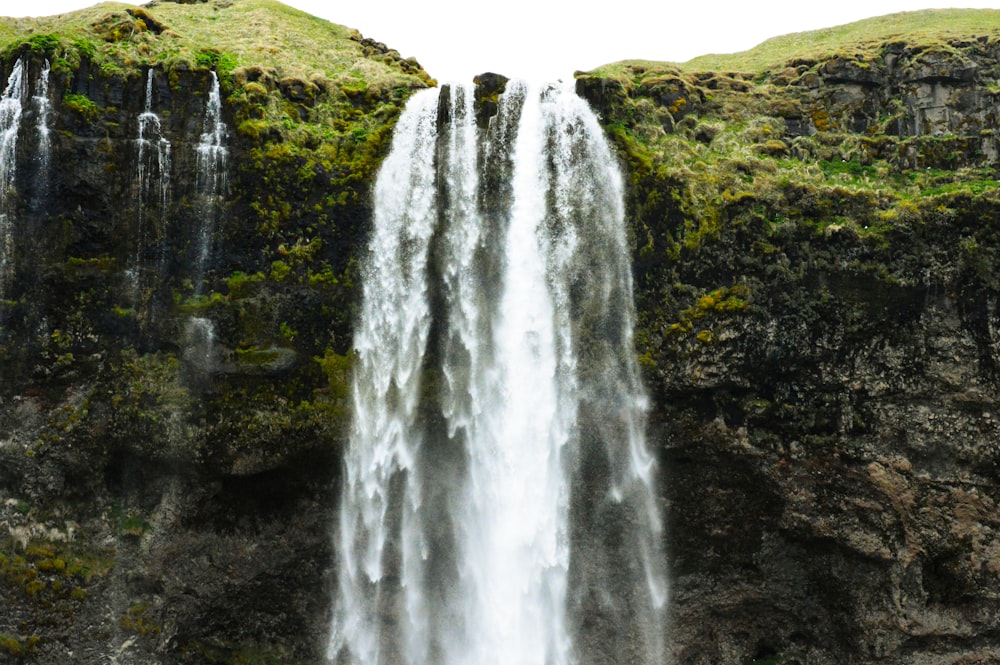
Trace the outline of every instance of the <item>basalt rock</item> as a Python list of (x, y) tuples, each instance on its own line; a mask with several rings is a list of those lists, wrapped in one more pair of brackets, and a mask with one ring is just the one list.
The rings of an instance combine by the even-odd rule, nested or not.
[[(16, 662), (97, 663), (116, 652), (136, 663), (214, 662), (252, 647), (292, 660), (317, 659), (325, 626), (329, 523), (340, 436), (336, 403), (325, 398), (331, 382), (318, 363), (332, 335), (349, 340), (348, 330), (333, 322), (343, 314), (308, 315), (329, 300), (330, 285), (308, 286), (251, 279), (204, 303), (190, 299), (192, 243), (198, 224), (195, 155), (208, 79), (205, 70), (158, 76), (153, 99), (173, 148), (172, 206), (158, 247), (148, 249), (139, 277), (126, 271), (141, 233), (135, 208), (135, 119), (143, 110), (143, 80), (104, 75), (84, 60), (74, 74), (52, 80), (52, 98), (83, 95), (101, 109), (95, 120), (63, 108), (53, 114), (52, 169), (43, 205), (37, 207), (31, 143), (19, 147), (14, 272), (3, 309), (0, 469), (0, 548), (3, 654)], [(222, 224), (208, 278), (225, 290), (225, 276), (262, 270), (262, 238), (247, 237), (242, 223), (252, 215), (245, 198), (237, 194)], [(218, 338), (209, 362), (184, 353), (186, 322), (194, 315), (213, 317)], [(235, 192), (260, 190), (259, 173), (236, 168), (229, 184)], [(236, 136), (230, 146), (235, 163), (250, 161), (253, 146)], [(361, 237), (346, 220), (366, 218), (363, 205), (343, 218), (339, 233)], [(42, 62), (32, 57), (28, 68), (33, 81)], [(27, 117), (22, 137), (34, 131)], [(144, 220), (160, 215), (151, 205)]]
[[(66, 33), (27, 37), (2, 52), (0, 75), (5, 82), (19, 60), (29, 83), (20, 125), (10, 202), (13, 236), (12, 271), (0, 304), (0, 648), (0, 661), (61, 664), (127, 661), (132, 663), (321, 662), (329, 623), (332, 549), (330, 532), (346, 424), (355, 276), (370, 214), (369, 185), (408, 91), (426, 86), (426, 74), (381, 52), (372, 61), (340, 26), (328, 26), (328, 52), (354, 63), (378, 81), (312, 76), (267, 57), (248, 63), (216, 45), (186, 42), (183, 13), (156, 18), (165, 7), (153, 4), (143, 9), (63, 18)], [(228, 167), (216, 198), (209, 201), (198, 170), (213, 71), (220, 80)], [(160, 135), (147, 139), (154, 157), (169, 140), (169, 187), (145, 189), (139, 171), (139, 116), (155, 112)], [(33, 102), (45, 63), (50, 63), (49, 170), (38, 161), (40, 116)], [(198, 280), (199, 240), (208, 209), (217, 214), (202, 277)], [(249, 0), (170, 10), (224, 14), (254, 4)], [(274, 21), (306, 21), (288, 29), (316, 28), (311, 18), (296, 13)], [(148, 59), (115, 58), (128, 48)], [(174, 48), (171, 58), (154, 59), (159, 48)], [(116, 41), (111, 56), (100, 44), (110, 37)]]
[[(999, 63), (994, 43), (972, 39), (935, 52), (902, 41), (886, 45), (883, 58), (837, 56), (762, 74), (701, 73), (645, 64), (579, 76), (578, 88), (602, 113), (630, 177), (641, 357), (653, 393), (653, 438), (660, 443), (672, 585), (670, 638), (676, 663), (986, 663), (1000, 659), (999, 522), (1000, 335), (997, 247), (1000, 197), (995, 189), (997, 111), (990, 81)], [(691, 116), (671, 125), (660, 118), (676, 118), (676, 98), (646, 94), (645, 80), (680, 79)]]

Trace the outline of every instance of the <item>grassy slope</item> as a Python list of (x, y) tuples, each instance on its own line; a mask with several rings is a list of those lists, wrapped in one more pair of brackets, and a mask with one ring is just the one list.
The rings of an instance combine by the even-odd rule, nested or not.
[[(620, 106), (604, 118), (635, 173), (651, 171), (672, 174), (689, 183), (691, 217), (710, 227), (717, 225), (725, 194), (751, 193), (758, 198), (771, 198), (780, 183), (797, 182), (825, 188), (844, 188), (854, 192), (879, 191), (883, 216), (894, 217), (896, 207), (967, 184), (978, 189), (993, 189), (995, 182), (988, 169), (901, 170), (891, 161), (861, 159), (865, 142), (884, 139), (896, 116), (885, 119), (884, 127), (870, 127), (865, 136), (835, 128), (796, 138), (794, 147), (788, 144), (782, 110), (810, 103), (789, 80), (815, 74), (821, 64), (835, 57), (862, 63), (880, 61), (884, 46), (899, 41), (913, 51), (955, 51), (974, 42), (984, 48), (1000, 40), (1000, 10), (927, 10), (899, 13), (817, 31), (776, 37), (740, 54), (702, 56), (685, 63), (626, 61), (606, 65), (577, 77), (615, 82), (621, 91)], [(652, 100), (665, 93), (675, 100), (670, 108)]]
[(947, 48), (948, 43), (958, 40), (985, 37), (992, 42), (1000, 40), (1000, 10), (986, 9), (943, 9), (896, 13), (829, 28), (774, 37), (749, 50), (731, 54), (707, 54), (683, 63), (662, 63), (647, 61), (629, 60), (604, 66), (594, 71), (609, 74), (620, 71), (622, 66), (639, 65), (649, 68), (667, 66), (689, 72), (717, 71), (722, 72), (763, 72), (780, 67), (791, 61), (817, 61), (841, 54), (873, 56), (879, 54), (884, 43), (896, 41)]
[[(98, 44), (95, 56), (99, 62), (111, 62), (128, 70), (142, 63), (170, 65), (181, 60), (197, 65), (198, 53), (211, 48), (231, 57), (223, 63), (227, 69), (256, 65), (275, 70), (279, 77), (307, 78), (321, 76), (336, 80), (364, 79), (371, 82), (400, 78), (398, 65), (366, 57), (357, 39), (357, 31), (317, 18), (273, 0), (217, 0), (209, 3), (181, 4), (169, 2), (152, 3), (140, 8), (113, 2), (105, 2), (86, 9), (49, 17), (14, 19), (0, 18), (0, 43), (7, 42), (9, 50), (33, 35), (56, 34), (65, 48), (80, 39)], [(134, 19), (150, 17), (166, 28), (160, 36), (138, 24)]]
[(816, 60), (827, 58), (839, 53), (862, 54), (870, 55), (878, 52), (885, 42), (903, 41), (925, 45), (944, 45), (951, 41), (975, 37), (987, 37), (992, 41), (1000, 40), (1000, 10), (984, 9), (942, 9), (899, 13), (877, 17), (839, 26), (814, 31), (795, 33), (770, 39), (750, 50), (734, 54), (701, 56), (681, 65), (687, 71), (762, 71), (779, 66), (793, 59)]

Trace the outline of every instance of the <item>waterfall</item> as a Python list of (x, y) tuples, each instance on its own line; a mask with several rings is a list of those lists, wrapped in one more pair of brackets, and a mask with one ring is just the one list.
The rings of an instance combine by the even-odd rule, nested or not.
[[(212, 82), (206, 107), (203, 130), (197, 149), (197, 177), (198, 227), (195, 240), (196, 244), (195, 267), (193, 281), (196, 296), (204, 293), (204, 279), (211, 251), (214, 232), (227, 182), (227, 163), (228, 151), (226, 147), (227, 132), (223, 121), (220, 88), (217, 75), (214, 71), (210, 73)], [(206, 371), (211, 370), (214, 354), (215, 334), (214, 324), (209, 318), (195, 317), (188, 321), (186, 332), (188, 348), (185, 352), (185, 357), (199, 359), (195, 365)]]
[(634, 353), (631, 273), (625, 236), (621, 177), (595, 117), (583, 101), (565, 88), (509, 83), (487, 130), (477, 128), (473, 87), (453, 86), (416, 93), (401, 118), (375, 187), (374, 227), (365, 270), (361, 316), (355, 340), (354, 416), (346, 459), (337, 538), (338, 586), (328, 657), (339, 664), (560, 665), (603, 662), (662, 663), (666, 593), (654, 464), (643, 440), (646, 406)]
[[(154, 70), (150, 67), (146, 77), (144, 111), (138, 117), (137, 137), (136, 188), (136, 213), (137, 230), (136, 245), (130, 270), (134, 295), (138, 296), (140, 288), (140, 271), (148, 262), (145, 255), (151, 245), (161, 253), (165, 234), (165, 220), (170, 198), (170, 178), (171, 144), (163, 134), (160, 118), (152, 109)], [(154, 196), (153, 204), (158, 208), (158, 214), (151, 230), (146, 219), (146, 210), (150, 205), (150, 193)], [(165, 257), (164, 253), (156, 263), (160, 264)]]
[(39, 174), (35, 197), (37, 204), (44, 204), (47, 197), (51, 147), (49, 120), (51, 112), (51, 103), (49, 99), (49, 87), (50, 61), (46, 59), (35, 85), (35, 93), (30, 100), (36, 117), (36, 126), (38, 149), (36, 159)]
[(14, 204), (12, 196), (15, 185), (16, 155), (16, 147), (24, 101), (27, 96), (27, 89), (24, 74), (24, 59), (18, 59), (8, 77), (6, 86), (0, 101), (0, 298), (6, 297), (6, 285), (13, 272), (13, 251), (14, 247), (13, 226)]
[(203, 282), (205, 272), (211, 252), (212, 240), (222, 198), (225, 194), (227, 179), (227, 165), (228, 151), (226, 147), (227, 132), (223, 121), (220, 88), (217, 74), (213, 71), (211, 75), (211, 86), (205, 112), (204, 126), (197, 149), (197, 194), (199, 202), (199, 226), (197, 231), (194, 282), (196, 294), (202, 294), (204, 286)]
[(186, 345), (183, 351), (182, 356), (190, 369), (196, 374), (204, 375), (211, 371), (215, 362), (215, 327), (212, 321), (203, 317), (191, 317), (187, 322), (185, 330)]

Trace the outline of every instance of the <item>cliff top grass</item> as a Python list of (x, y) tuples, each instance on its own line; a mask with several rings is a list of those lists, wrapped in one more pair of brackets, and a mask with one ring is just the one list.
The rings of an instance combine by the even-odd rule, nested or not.
[(142, 63), (161, 64), (168, 68), (181, 61), (193, 67), (212, 67), (225, 74), (238, 68), (257, 66), (274, 71), (279, 78), (294, 77), (306, 80), (317, 77), (373, 84), (423, 86), (428, 80), (415, 61), (404, 61), (393, 51), (376, 57), (360, 43), (361, 35), (355, 30), (312, 16), (274, 0), (216, 0), (191, 4), (157, 0), (140, 7), (109, 1), (81, 10), (48, 17), (26, 18), (0, 18), (0, 48), (6, 55), (28, 42), (36, 49), (60, 55), (72, 47), (82, 51), (103, 66), (120, 67), (124, 72), (137, 71)]
[(893, 42), (904, 42), (915, 47), (949, 49), (952, 42), (985, 38), (992, 42), (1000, 41), (1000, 9), (932, 9), (891, 14), (824, 29), (790, 34), (769, 39), (749, 50), (730, 54), (707, 54), (683, 63), (629, 60), (604, 65), (590, 73), (598, 76), (615, 77), (635, 67), (648, 71), (671, 70), (686, 72), (734, 72), (761, 73), (782, 67), (791, 62), (816, 62), (843, 54), (870, 59), (880, 56), (884, 45)]
[[(930, 55), (948, 56), (926, 60), (944, 64), (952, 86), (997, 95), (1000, 64), (995, 55), (1000, 39), (1000, 10), (930, 10), (895, 14), (823, 30), (777, 37), (741, 54), (702, 56), (686, 63), (623, 61), (577, 74), (578, 87), (592, 92), (634, 185), (632, 206), (636, 217), (663, 215), (662, 182), (671, 182), (670, 195), (684, 219), (671, 251), (692, 247), (753, 215), (768, 219), (769, 228), (802, 227), (818, 233), (849, 232), (879, 245), (896, 229), (920, 217), (914, 210), (934, 210), (943, 215), (967, 202), (999, 195), (991, 149), (995, 129), (987, 122), (954, 123), (943, 129), (920, 123), (926, 100), (916, 100), (919, 91), (883, 91), (890, 97), (868, 109), (864, 83), (842, 85), (835, 74), (845, 72), (863, 82), (866, 69), (884, 66), (886, 53), (893, 53), (901, 72)], [(888, 75), (884, 67), (872, 73), (872, 86)]]

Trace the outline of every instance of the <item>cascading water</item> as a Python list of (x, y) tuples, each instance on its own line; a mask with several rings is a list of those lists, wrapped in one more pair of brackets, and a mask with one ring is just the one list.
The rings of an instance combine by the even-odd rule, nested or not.
[(8, 77), (6, 86), (0, 101), (0, 298), (5, 296), (6, 286), (13, 270), (13, 251), (14, 247), (13, 228), (13, 204), (11, 196), (15, 181), (16, 159), (16, 147), (24, 103), (28, 93), (24, 74), (25, 66), (23, 59), (19, 59), (14, 65)]
[[(197, 169), (198, 227), (196, 235), (195, 268), (193, 278), (195, 296), (204, 293), (204, 277), (211, 251), (213, 237), (222, 199), (226, 192), (228, 150), (226, 146), (227, 134), (223, 118), (220, 87), (218, 78), (214, 70), (211, 74), (211, 86), (205, 112), (204, 126), (197, 149)], [(187, 327), (188, 353), (192, 358), (210, 368), (214, 349), (214, 323), (207, 318), (193, 317)]]
[(487, 131), (477, 129), (472, 88), (456, 86), (416, 93), (402, 116), (375, 188), (375, 221), (366, 270), (353, 390), (354, 417), (347, 456), (337, 542), (339, 589), (328, 655), (331, 661), (357, 664), (542, 665), (601, 662), (660, 663), (663, 658), (665, 589), (653, 463), (644, 442), (645, 405), (633, 349), (631, 279), (625, 235), (621, 179), (597, 121), (584, 102), (567, 90), (509, 83)]
[(199, 201), (199, 227), (197, 231), (194, 281), (196, 293), (200, 294), (204, 287), (203, 283), (205, 270), (211, 253), (212, 241), (221, 201), (226, 191), (228, 150), (226, 146), (227, 134), (223, 119), (219, 80), (214, 70), (211, 74), (211, 86), (205, 112), (204, 126), (197, 149), (197, 193)]
[(51, 112), (51, 103), (49, 97), (49, 86), (50, 62), (46, 59), (35, 85), (35, 93), (31, 99), (33, 110), (36, 115), (36, 128), (38, 147), (36, 158), (38, 169), (38, 180), (35, 198), (38, 204), (44, 204), (48, 190), (48, 183), (51, 147), (49, 120)]
[[(147, 71), (144, 110), (138, 118), (136, 177), (137, 232), (136, 245), (131, 266), (129, 270), (135, 295), (140, 289), (140, 269), (148, 263), (145, 254), (151, 248), (162, 249), (165, 219), (170, 199), (170, 178), (171, 144), (163, 134), (160, 117), (152, 111), (154, 72), (152, 68)], [(152, 230), (146, 216), (146, 211), (152, 194), (158, 210)], [(155, 263), (159, 264), (166, 255), (162, 255)]]

